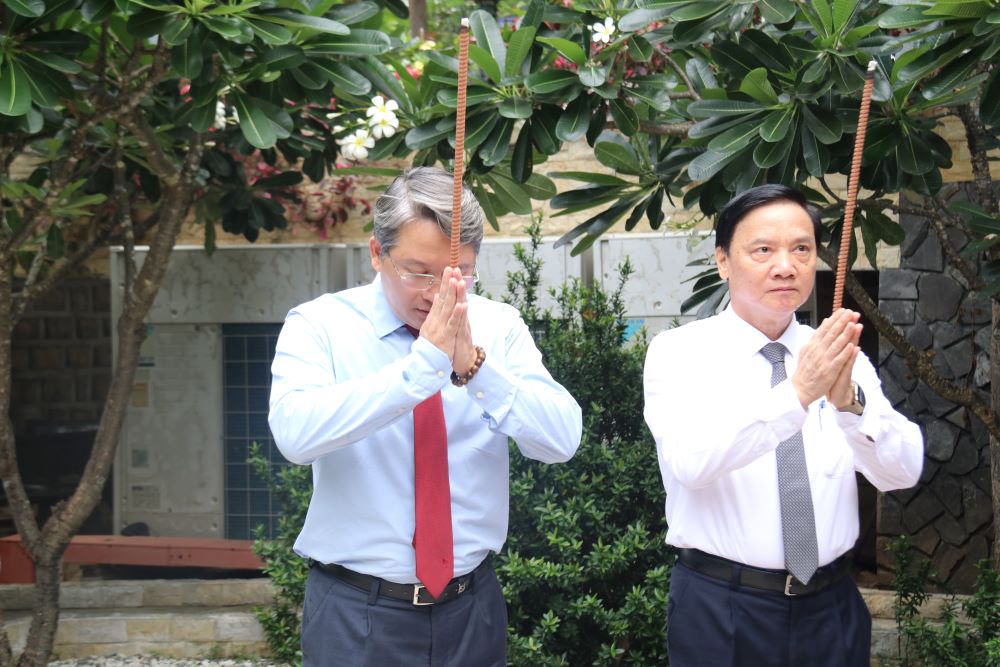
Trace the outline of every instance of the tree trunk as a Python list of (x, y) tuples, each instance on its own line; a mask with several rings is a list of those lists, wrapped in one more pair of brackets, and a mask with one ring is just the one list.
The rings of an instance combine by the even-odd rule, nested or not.
[(411, 33), (412, 37), (422, 40), (426, 39), (428, 28), (427, 0), (410, 0), (409, 5), (409, 16), (411, 24)]
[[(991, 560), (993, 568), (1000, 570), (1000, 438), (991, 432), (989, 441), (991, 492), (993, 515), (992, 519), (993, 533)], [(993, 414), (1000, 414), (1000, 302), (995, 298), (991, 298), (991, 330), (989, 356), (990, 362), (990, 401)]]
[[(19, 532), (24, 525), (28, 530), (21, 532), (24, 545), (35, 565), (36, 579), (33, 613), (25, 648), (18, 661), (19, 667), (41, 667), (46, 665), (52, 650), (59, 612), (58, 602), (62, 555), (72, 537), (95, 507), (108, 476), (117, 446), (137, 367), (141, 343), (145, 335), (144, 321), (162, 282), (176, 238), (193, 200), (192, 172), (200, 161), (201, 150), (199, 145), (193, 149), (183, 170), (178, 169), (174, 184), (164, 193), (160, 210), (161, 216), (143, 266), (125, 296), (123, 310), (117, 324), (119, 342), (112, 380), (91, 454), (77, 488), (69, 499), (58, 504), (39, 533), (30, 510), (11, 502)], [(0, 469), (9, 498), (26, 497), (14, 460), (11, 426), (6, 410), (0, 424)], [(9, 268), (0, 280), (0, 323), (8, 323), (0, 350), (0, 371), (10, 368), (11, 300), (1, 298), (9, 293)], [(9, 405), (9, 372), (6, 372), (7, 385), (0, 385), (0, 407)], [(5, 631), (0, 625), (0, 659), (10, 653)], [(10, 267), (11, 256), (0, 258), (0, 269)], [(12, 472), (8, 464), (13, 461), (15, 465)]]

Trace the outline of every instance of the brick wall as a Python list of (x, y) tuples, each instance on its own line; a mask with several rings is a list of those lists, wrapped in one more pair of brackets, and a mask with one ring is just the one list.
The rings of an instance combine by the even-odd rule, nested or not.
[(37, 301), (16, 326), (13, 339), (12, 416), (15, 433), (20, 436), (55, 425), (83, 425), (96, 423), (100, 417), (111, 376), (110, 288), (107, 280), (88, 279), (67, 282)]

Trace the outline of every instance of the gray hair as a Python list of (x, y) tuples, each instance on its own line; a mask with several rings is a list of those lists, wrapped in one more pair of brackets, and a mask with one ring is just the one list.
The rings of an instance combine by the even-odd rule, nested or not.
[[(376, 201), (374, 208), (373, 235), (384, 253), (395, 247), (400, 229), (406, 224), (419, 220), (435, 221), (446, 236), (451, 237), (452, 200), (453, 196), (453, 175), (439, 168), (429, 167), (419, 167), (406, 171), (395, 179)], [(472, 245), (478, 255), (483, 235), (484, 211), (467, 185), (463, 185), (459, 242), (463, 245)]]

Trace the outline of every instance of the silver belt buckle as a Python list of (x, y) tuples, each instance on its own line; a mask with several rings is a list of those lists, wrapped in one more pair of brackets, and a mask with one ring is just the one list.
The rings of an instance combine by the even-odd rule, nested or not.
[(419, 601), (420, 591), (426, 587), (421, 584), (414, 584), (412, 604), (415, 606), (429, 606), (434, 604), (434, 601), (426, 602)]
[(794, 577), (791, 573), (786, 576), (786, 580), (784, 590), (785, 596), (794, 597), (798, 595), (792, 592), (791, 591), (791, 587)]

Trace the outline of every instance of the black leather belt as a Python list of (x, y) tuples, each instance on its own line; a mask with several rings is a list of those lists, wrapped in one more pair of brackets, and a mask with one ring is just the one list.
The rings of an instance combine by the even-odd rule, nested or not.
[(687, 567), (704, 575), (727, 582), (737, 582), (741, 586), (782, 593), (788, 596), (808, 595), (821, 591), (841, 579), (848, 574), (852, 562), (851, 551), (847, 552), (828, 565), (818, 568), (808, 584), (803, 584), (785, 570), (773, 570), (752, 567), (698, 550), (682, 548), (677, 550), (679, 561)]
[(367, 592), (371, 590), (373, 583), (377, 581), (379, 586), (378, 595), (412, 603), (415, 607), (439, 604), (458, 597), (469, 591), (476, 577), (486, 571), (490, 566), (490, 558), (486, 558), (474, 571), (451, 580), (438, 598), (434, 598), (422, 584), (400, 584), (369, 575), (356, 572), (337, 564), (326, 564), (314, 561), (313, 565), (325, 571), (341, 581)]

